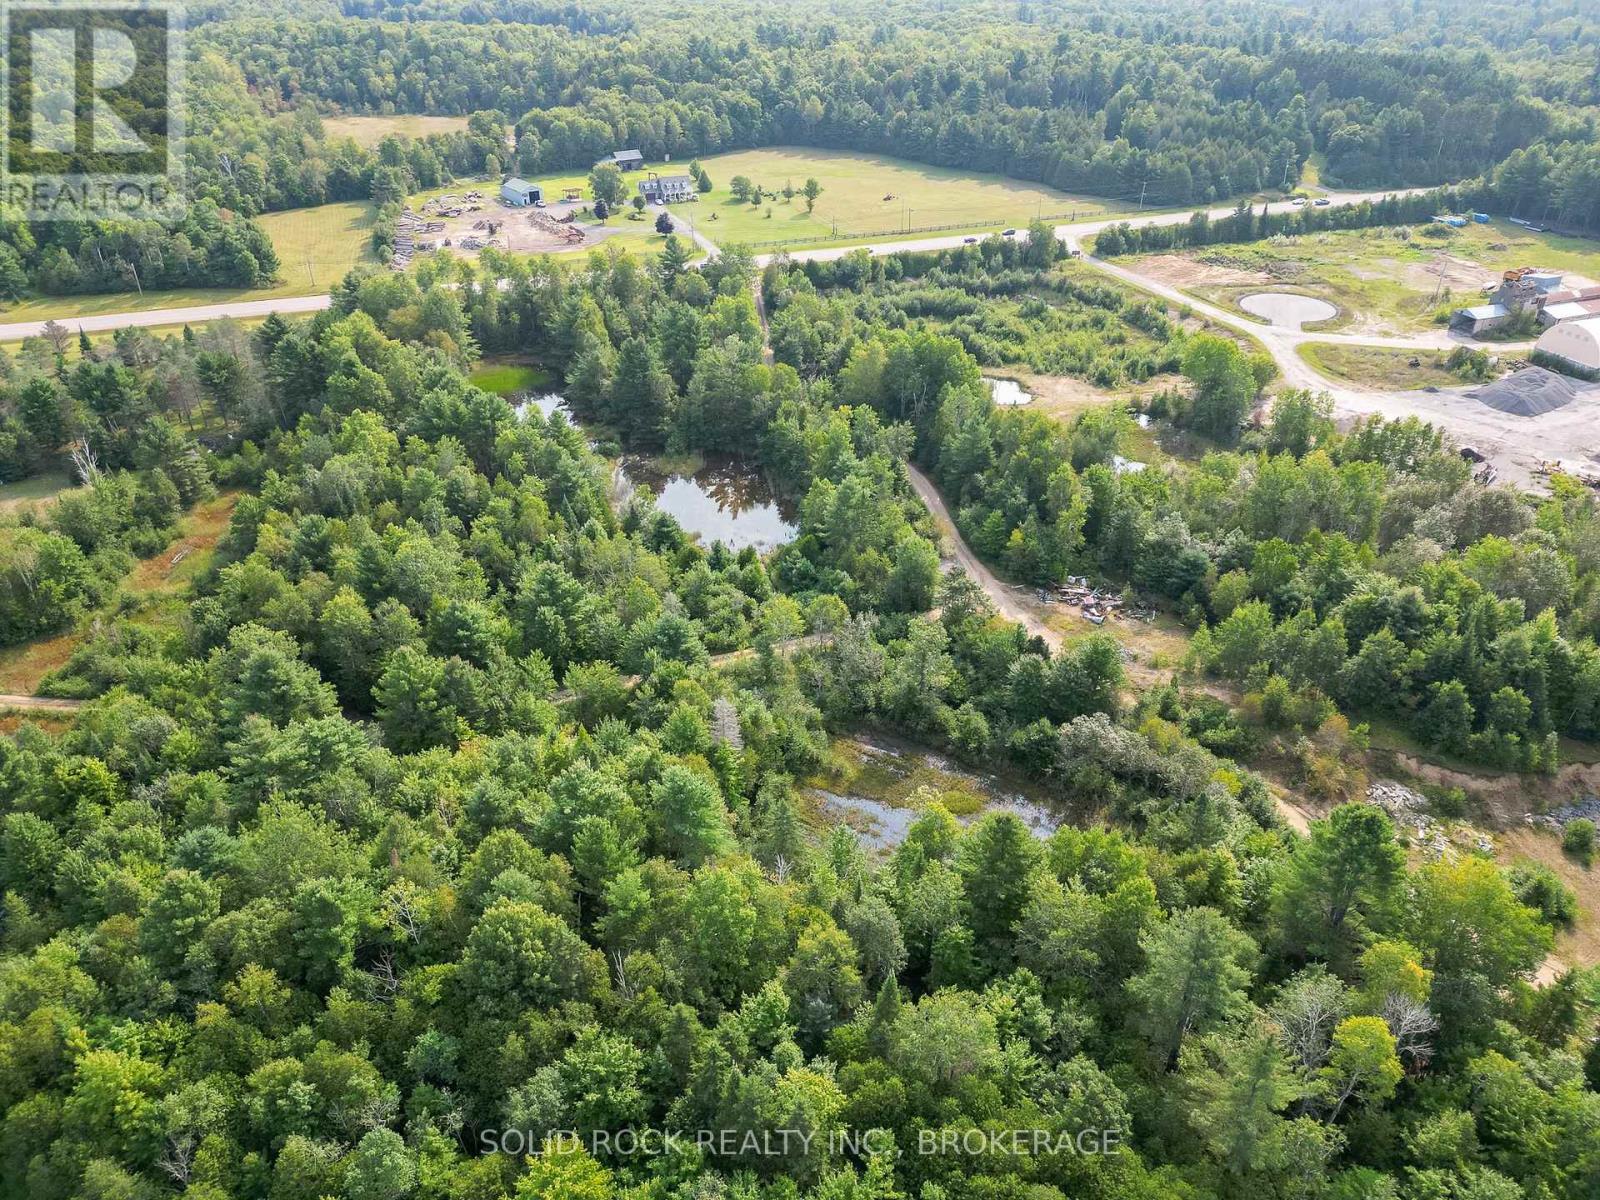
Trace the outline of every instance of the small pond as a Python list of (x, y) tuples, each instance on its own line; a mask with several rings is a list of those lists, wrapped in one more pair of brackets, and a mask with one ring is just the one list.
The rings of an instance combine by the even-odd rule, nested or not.
[(1034, 397), (1015, 380), (995, 377), (986, 377), (985, 380), (990, 389), (993, 400), (997, 405), (1005, 407), (1021, 406), (1031, 403)]
[(555, 392), (538, 395), (524, 395), (514, 407), (519, 417), (536, 410), (547, 419), (559, 410), (570, 422), (572, 417), (563, 397)]
[(921, 811), (920, 791), (929, 790), (945, 798), (960, 824), (969, 826), (991, 813), (1004, 812), (1016, 817), (1034, 836), (1045, 840), (1070, 819), (1068, 807), (1018, 790), (1018, 784), (991, 773), (970, 771), (923, 747), (874, 735), (836, 736), (827, 772), (808, 788), (824, 826), (844, 825), (855, 831), (865, 846), (883, 854), (902, 844)]
[(1244, 296), (1237, 303), (1247, 313), (1263, 318), (1275, 326), (1298, 330), (1306, 324), (1328, 320), (1338, 315), (1338, 308), (1330, 302), (1314, 297), (1291, 293), (1263, 292)]
[[(650, 486), (656, 497), (656, 508), (674, 517), (683, 528), (707, 545), (719, 540), (733, 551), (752, 546), (763, 554), (794, 539), (798, 531), (791, 506), (778, 502), (757, 463), (727, 455), (707, 456), (702, 467), (692, 474), (660, 472), (648, 457), (627, 454), (617, 465), (613, 480), (614, 495), (622, 505), (640, 483)], [(515, 406), (519, 417), (537, 410), (546, 419), (559, 411), (573, 425), (578, 425), (561, 394), (525, 394)]]
[(798, 532), (791, 507), (777, 499), (756, 462), (728, 456), (707, 456), (704, 465), (691, 475), (659, 472), (649, 458), (632, 455), (624, 457), (618, 467), (617, 492), (625, 498), (639, 483), (650, 486), (656, 497), (656, 508), (673, 516), (686, 531), (697, 535), (706, 546), (718, 540), (734, 551), (751, 546), (763, 554), (793, 540)]

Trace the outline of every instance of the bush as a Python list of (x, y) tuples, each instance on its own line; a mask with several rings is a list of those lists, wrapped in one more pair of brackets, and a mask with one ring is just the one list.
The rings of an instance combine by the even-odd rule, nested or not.
[(1577, 902), (1575, 894), (1546, 866), (1534, 864), (1520, 864), (1507, 871), (1507, 878), (1513, 892), (1521, 903), (1535, 910), (1545, 923), (1553, 927), (1570, 928), (1577, 917)]
[(1587, 868), (1592, 865), (1596, 843), (1596, 827), (1593, 821), (1586, 819), (1578, 819), (1567, 823), (1563, 831), (1562, 842), (1563, 851)]

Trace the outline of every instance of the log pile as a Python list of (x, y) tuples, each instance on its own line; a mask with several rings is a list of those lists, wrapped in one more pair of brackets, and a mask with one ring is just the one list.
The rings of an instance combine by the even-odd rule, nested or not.
[(559, 221), (542, 211), (536, 210), (528, 214), (528, 223), (536, 229), (559, 239), (569, 244), (575, 245), (583, 242), (585, 237), (583, 231), (569, 221)]

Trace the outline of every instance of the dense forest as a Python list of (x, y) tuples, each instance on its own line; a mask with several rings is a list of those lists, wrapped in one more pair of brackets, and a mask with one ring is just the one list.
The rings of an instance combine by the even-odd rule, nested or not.
[[(0, 354), (0, 479), (46, 474), (72, 484), (44, 503), (0, 505), (0, 670), (37, 654), (38, 696), (0, 714), (0, 1200), (1591, 1200), (1600, 1194), (1600, 972), (1592, 958), (1593, 824), (1572, 820), (1552, 866), (1507, 857), (1487, 838), (1437, 842), (1373, 801), (1374, 740), (1550, 795), (1600, 743), (1600, 492), (1558, 473), (1541, 496), (1483, 482), (1443, 431), (1413, 418), (1335, 424), (1330, 398), (1283, 387), (1254, 345), (1092, 270), (1036, 221), (1027, 238), (973, 238), (950, 250), (797, 262), (728, 245), (701, 261), (675, 234), (648, 258), (608, 245), (583, 256), (432, 255), (414, 271), (354, 270), (315, 315), (91, 338), (56, 323)], [(1467, 5), (1456, 0), (1134, 0), (1112, 12), (1080, 0), (649, 6), (544, 0), (203, 0), (191, 7), (193, 208), (182, 227), (0, 224), (0, 292), (261, 283), (278, 269), (256, 216), (333, 199), (393, 199), (458, 172), (578, 167), (626, 142), (655, 157), (782, 142), (871, 149), (1176, 205), (1269, 190), (1310, 162), (1327, 181), (1447, 185), (1415, 199), (1104, 231), (1101, 254), (1425, 221), (1441, 202), (1594, 222), (1600, 31), (1582, 0)], [(766, 554), (697, 537), (618, 470), (638, 454), (673, 463), (735, 455), (783, 501), (793, 534)], [(935, 488), (970, 551), (1022, 593), (1080, 575), (1150, 611), (1165, 648), (1147, 654), (1134, 625), (1025, 627), (995, 609), (1003, 587), (940, 560), (950, 532), (922, 501)], [(826, 804), (838, 768), (859, 752), (863, 774), (917, 762), (892, 824), (862, 832)], [(462, 132), (360, 146), (327, 133), (327, 116), (421, 110), (469, 116)], [(1108, 395), (1062, 414), (996, 405), (984, 369), (1022, 366)], [(561, 393), (561, 408), (484, 389), (507, 374)], [(1464, 814), (1465, 793), (1415, 782), (1431, 815)]]
[[(136, 334), (74, 366), (36, 344), (9, 365), (7, 385), (109, 455), (82, 506), (105, 516), (99, 550), (70, 513), (6, 530), (8, 604), (63, 555), (24, 555), (40, 538), (87, 559), (136, 550), (169, 519), (142, 494), (244, 488), (214, 560), (175, 625), (104, 619), (47, 687), (91, 701), (63, 733), (26, 725), (1, 740), (0, 1195), (22, 1197), (678, 1198), (1585, 1197), (1600, 1181), (1600, 1056), (1586, 977), (1529, 985), (1573, 899), (1549, 871), (1504, 871), (1476, 855), (1413, 864), (1381, 809), (1352, 803), (1294, 837), (1247, 760), (1267, 729), (1299, 722), (1309, 776), (1336, 781), (1355, 734), (1313, 690), (1334, 677), (1388, 689), (1374, 644), (1408, 646), (1401, 667), (1465, 693), (1465, 738), (1543, 751), (1539, 729), (1594, 720), (1572, 692), (1594, 665), (1592, 568), (1547, 596), (1537, 555), (1593, 551), (1594, 498), (1562, 491), (1541, 507), (1468, 482), (1434, 430), (1378, 422), (1341, 438), (1306, 398), (1287, 397), (1253, 440), (1182, 475), (1112, 473), (1116, 409), (1062, 428), (993, 408), (955, 337), (870, 317), (872, 277), (820, 279), (774, 266), (761, 281), (778, 315), (810, 295), (838, 305), (849, 351), (765, 364), (748, 259), (731, 253), (696, 271), (670, 252), (655, 263), (596, 253), (582, 271), (493, 261), (426, 288), (388, 273), (352, 277), (316, 319), (159, 340)], [(1216, 621), (1197, 656), (1261, 692), (1238, 710), (1166, 687), (1130, 696), (1116, 642), (1092, 635), (1056, 654), (1003, 619), (962, 575), (944, 578), (904, 471), (915, 455), (943, 480), (969, 528), (1015, 527), (1005, 543), (1120, 572)], [(800, 536), (770, 559), (696, 544), (642, 492), (613, 510), (604, 466), (576, 427), (474, 389), (461, 373), (483, 347), (547, 355), (581, 416), (631, 442), (701, 447), (753, 435), (776, 483), (800, 499)], [(973, 761), (1003, 757), (1082, 819), (1042, 841), (1010, 813), (959, 819), (930, 794), (894, 853), (874, 859), (848, 830), (815, 831), (800, 781), (824, 762), (830, 730), (894, 730)], [(215, 458), (180, 431), (188, 375), (242, 440)], [(1236, 364), (1204, 334), (1183, 346), (1195, 413)], [(910, 278), (1000, 271), (1000, 242), (903, 264)], [(96, 375), (167, 442), (118, 441)], [(700, 1132), (635, 1154), (618, 1133)]]
[[(464, 5), (461, 22), (444, 21), (439, 6), (385, 8), (407, 24), (346, 20), (249, 20), (244, 10), (209, 33), (269, 106), (312, 102), (351, 111), (467, 113), (498, 110), (517, 125), (516, 165), (529, 172), (582, 167), (618, 146), (638, 146), (652, 160), (776, 143), (874, 151), (1042, 181), (1063, 189), (1181, 206), (1291, 184), (1313, 152), (1322, 156), (1326, 181), (1355, 187), (1457, 182), (1490, 172), (1513, 152), (1540, 144), (1567, 171), (1575, 159), (1592, 164), (1597, 46), (1595, 29), (1543, 10), (1494, 9), (1496, 52), (1444, 18), (1459, 6), (1437, 6), (1438, 32), (1427, 42), (1389, 50), (1395, 31), (1359, 35), (1348, 6), (1330, 6), (1314, 21), (1276, 5), (1191, 5), (1193, 22), (1171, 5), (1137, 6), (1113, 23), (1087, 5), (1046, 11), (970, 4), (948, 12), (903, 3), (888, 11), (830, 13), (820, 24), (790, 9), (708, 13), (667, 7), (629, 15), (630, 27), (604, 32), (565, 18), (518, 24), (494, 6)], [(1560, 203), (1547, 216), (1580, 221)], [(1552, 62), (1571, 84), (1552, 87)]]

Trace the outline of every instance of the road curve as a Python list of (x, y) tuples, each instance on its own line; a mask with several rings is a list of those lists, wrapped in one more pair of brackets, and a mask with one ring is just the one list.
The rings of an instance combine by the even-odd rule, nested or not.
[(906, 470), (911, 486), (932, 515), (953, 561), (978, 583), (1001, 615), (1022, 625), (1029, 634), (1040, 637), (1054, 650), (1059, 650), (1064, 640), (1061, 634), (1042, 622), (1025, 604), (1021, 603), (1013, 591), (990, 571), (964, 541), (935, 485), (919, 468), (907, 461)]

